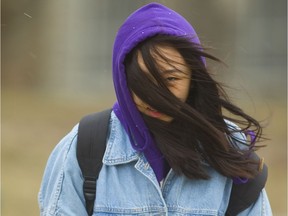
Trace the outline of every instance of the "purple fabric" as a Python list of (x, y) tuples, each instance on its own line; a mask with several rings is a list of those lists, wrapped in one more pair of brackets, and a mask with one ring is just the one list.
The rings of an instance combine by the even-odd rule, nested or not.
[(244, 184), (248, 182), (248, 178), (234, 177), (233, 179), (233, 183), (236, 184)]
[[(127, 85), (126, 77), (125, 73), (124, 60), (127, 54), (140, 42), (148, 38), (157, 34), (161, 34), (177, 36), (185, 36), (190, 38), (192, 42), (200, 44), (200, 42), (192, 26), (180, 15), (174, 11), (158, 3), (150, 3), (137, 10), (129, 16), (120, 28), (115, 39), (113, 51), (113, 79), (117, 100), (117, 101), (113, 108), (115, 113), (121, 122), (128, 134), (133, 148), (138, 151), (143, 152), (150, 165), (155, 173), (157, 180), (160, 181), (166, 176), (166, 167), (164, 158), (160, 151), (156, 146), (154, 141), (137, 108), (134, 103)], [(203, 60), (205, 64), (204, 57)]]
[(248, 136), (250, 136), (250, 140), (251, 148), (253, 148), (255, 144), (256, 140), (256, 136), (254, 131), (250, 130), (246, 130), (248, 131), (245, 131), (245, 135)]

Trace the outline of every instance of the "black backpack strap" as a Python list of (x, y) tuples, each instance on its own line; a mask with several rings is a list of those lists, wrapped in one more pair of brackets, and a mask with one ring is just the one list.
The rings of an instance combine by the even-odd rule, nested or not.
[(232, 188), (228, 207), (225, 215), (228, 216), (235, 216), (239, 213), (246, 209), (251, 205), (256, 202), (258, 198), (260, 193), (264, 187), (267, 180), (268, 173), (268, 169), (266, 165), (262, 162), (254, 151), (252, 154), (251, 152), (251, 158), (257, 161), (261, 161), (262, 170), (255, 178), (251, 179), (246, 183), (242, 184), (233, 184)]
[(106, 147), (106, 142), (109, 123), (111, 109), (108, 109), (101, 112), (88, 115), (82, 118), (79, 124), (78, 133), (77, 144), (77, 148), (76, 152), (78, 162), (84, 178), (83, 190), (86, 203), (86, 208), (88, 215), (92, 215), (96, 193), (96, 183), (100, 171), (102, 166), (102, 161), (103, 157)]

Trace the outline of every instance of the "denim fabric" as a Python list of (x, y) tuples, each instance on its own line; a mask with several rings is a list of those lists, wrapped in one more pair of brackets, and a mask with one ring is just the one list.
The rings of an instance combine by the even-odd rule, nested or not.
[[(187, 215), (194, 216), (216, 216), (224, 215), (228, 204), (232, 184), (232, 180), (227, 178), (216, 172), (213, 168), (206, 164), (205, 168), (211, 177), (211, 180), (190, 180), (182, 175), (178, 175), (171, 169), (162, 186), (160, 186), (149, 164), (143, 155), (135, 151), (131, 146), (129, 138), (121, 124), (112, 111), (110, 123), (110, 133), (107, 139), (107, 146), (105, 154), (103, 158), (103, 165), (97, 182), (96, 197), (93, 215), (126, 215), (158, 216), (162, 215), (181, 216)], [(78, 126), (77, 124), (69, 134), (60, 141), (51, 154), (48, 161), (43, 178), (38, 198), (41, 212), (41, 216), (87, 216), (82, 188), (83, 178), (76, 157), (76, 149)], [(264, 189), (257, 202), (239, 215), (264, 216), (272, 215), (268, 199)]]

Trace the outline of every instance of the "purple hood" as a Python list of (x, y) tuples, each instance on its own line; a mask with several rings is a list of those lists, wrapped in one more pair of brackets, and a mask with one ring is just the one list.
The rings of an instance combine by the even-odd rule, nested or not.
[(125, 72), (124, 61), (127, 54), (140, 42), (148, 38), (157, 34), (180, 36), (185, 36), (190, 38), (192, 42), (200, 44), (199, 40), (193, 27), (180, 15), (174, 11), (158, 3), (150, 3), (137, 10), (128, 17), (120, 28), (115, 39), (113, 54), (113, 80), (117, 99), (117, 103), (114, 105), (113, 110), (121, 122), (129, 136), (133, 148), (139, 152), (143, 152), (155, 173), (158, 181), (162, 180), (165, 174), (165, 161), (160, 151), (156, 146), (152, 137), (137, 108), (134, 103), (127, 84)]

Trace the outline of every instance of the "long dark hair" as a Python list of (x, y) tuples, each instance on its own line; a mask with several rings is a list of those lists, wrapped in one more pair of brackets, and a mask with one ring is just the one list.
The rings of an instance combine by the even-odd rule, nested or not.
[[(205, 170), (205, 162), (222, 174), (228, 177), (238, 177), (251, 178), (255, 176), (257, 172), (257, 163), (249, 158), (249, 152), (254, 151), (255, 145), (250, 145), (235, 136), (235, 134), (249, 130), (253, 130), (256, 135), (256, 140), (261, 139), (262, 129), (258, 121), (246, 114), (238, 107), (230, 101), (221, 85), (213, 79), (207, 70), (202, 58), (210, 59), (219, 62), (220, 60), (204, 51), (203, 47), (190, 42), (188, 38), (180, 37), (157, 35), (142, 42), (135, 47), (126, 57), (125, 62), (128, 86), (138, 97), (150, 106), (159, 111), (173, 118), (172, 122), (161, 121), (143, 114), (144, 119), (153, 136), (156, 141), (158, 147), (173, 170), (190, 178), (208, 179), (210, 177)], [(155, 59), (155, 55), (170, 64), (172, 60), (165, 57), (159, 50), (159, 46), (166, 46), (171, 47), (177, 50), (183, 58), (192, 73), (190, 90), (188, 98), (185, 103), (180, 100), (170, 92), (164, 79), (161, 75), (160, 70)], [(138, 57), (141, 53), (145, 65), (152, 76), (153, 80), (144, 73), (139, 66)], [(227, 123), (228, 120), (232, 121), (242, 127), (242, 129), (234, 127)], [(223, 110), (227, 110), (230, 116), (225, 116)]]

